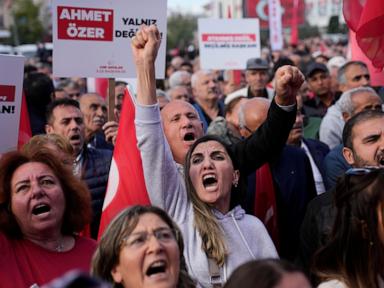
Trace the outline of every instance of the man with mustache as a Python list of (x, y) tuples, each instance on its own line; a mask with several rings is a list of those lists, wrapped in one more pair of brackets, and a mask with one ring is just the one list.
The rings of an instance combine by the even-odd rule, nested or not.
[(96, 239), (100, 220), (102, 207), (105, 195), (109, 173), (109, 169), (112, 157), (112, 151), (104, 149), (97, 149), (89, 147), (85, 144), (85, 131), (84, 118), (77, 101), (69, 98), (62, 98), (54, 101), (47, 107), (47, 122), (45, 129), (47, 134), (55, 133), (67, 139), (73, 148), (74, 152), (74, 158), (73, 169), (75, 174), (85, 181), (90, 191), (92, 199), (93, 219), (91, 226), (91, 236)]
[(92, 147), (99, 149), (108, 149), (113, 150), (114, 145), (113, 147), (112, 143), (115, 139), (117, 134), (118, 124), (113, 121), (106, 122), (107, 120), (107, 113), (108, 109), (104, 99), (100, 95), (96, 93), (86, 93), (81, 96), (79, 100), (80, 109), (83, 114), (84, 118), (85, 132), (85, 142)]
[(191, 79), (192, 91), (193, 96), (195, 103), (193, 104), (195, 108), (199, 113), (200, 119), (203, 123), (204, 132), (206, 131), (209, 125), (216, 117), (220, 116), (224, 116), (224, 106), (223, 102), (219, 98), (219, 88), (217, 78), (213, 71), (205, 70), (199, 70), (193, 74)]

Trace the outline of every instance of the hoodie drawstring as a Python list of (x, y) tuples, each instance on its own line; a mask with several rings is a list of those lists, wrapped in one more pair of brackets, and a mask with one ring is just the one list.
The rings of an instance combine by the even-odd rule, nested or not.
[(240, 235), (244, 243), (253, 259), (256, 259), (255, 255), (252, 252), (242, 232), (234, 216), (233, 210), (231, 213), (231, 216)]

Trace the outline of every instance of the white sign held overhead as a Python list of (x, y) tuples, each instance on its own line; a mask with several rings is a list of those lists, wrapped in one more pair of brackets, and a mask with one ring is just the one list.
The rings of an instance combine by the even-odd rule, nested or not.
[(198, 19), (198, 28), (200, 55), (200, 61), (202, 69), (211, 69), (230, 70), (245, 69), (246, 65), (246, 61), (250, 58), (260, 57), (260, 31), (258, 19)]
[(83, 77), (112, 78), (135, 78), (136, 74), (131, 51), (131, 41), (142, 24), (150, 25), (154, 24), (158, 26), (163, 40), (161, 44), (156, 62), (156, 79), (164, 78), (166, 45), (166, 27), (167, 0), (113, 0), (53, 0), (53, 41), (54, 45), (53, 56), (53, 75), (60, 77), (70, 77), (74, 76)]
[(24, 62), (24, 57), (20, 56), (14, 56), (0, 55), (0, 133), (3, 137), (0, 137), (0, 154), (17, 148), (18, 140), (20, 116), (21, 102), (23, 84)]

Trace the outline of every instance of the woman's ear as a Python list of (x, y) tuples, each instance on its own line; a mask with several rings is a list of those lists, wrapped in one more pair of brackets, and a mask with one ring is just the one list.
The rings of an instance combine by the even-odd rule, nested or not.
[(233, 178), (232, 182), (233, 186), (237, 187), (238, 185), (240, 174), (239, 170), (234, 170), (233, 174)]
[(120, 267), (121, 266), (117, 265), (111, 270), (111, 275), (115, 283), (121, 283), (123, 279), (122, 278), (122, 274), (120, 272)]

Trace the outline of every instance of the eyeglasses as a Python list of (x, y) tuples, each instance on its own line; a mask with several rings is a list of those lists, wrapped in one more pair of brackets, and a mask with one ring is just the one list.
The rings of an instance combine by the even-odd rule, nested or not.
[(375, 166), (364, 166), (366, 167), (356, 168), (352, 168), (348, 169), (345, 173), (345, 175), (365, 175), (378, 170), (382, 169), (381, 167)]
[(176, 240), (175, 234), (173, 230), (169, 228), (160, 228), (155, 230), (151, 233), (147, 232), (142, 232), (134, 233), (130, 235), (123, 239), (123, 245), (127, 246), (129, 248), (139, 248), (143, 246), (149, 241), (150, 237), (150, 236), (154, 236), (158, 241), (164, 244), (166, 244)]
[(244, 124), (240, 122), (239, 125), (239, 129), (241, 129), (245, 130), (251, 134), (253, 134), (254, 131), (253, 131), (248, 127)]

